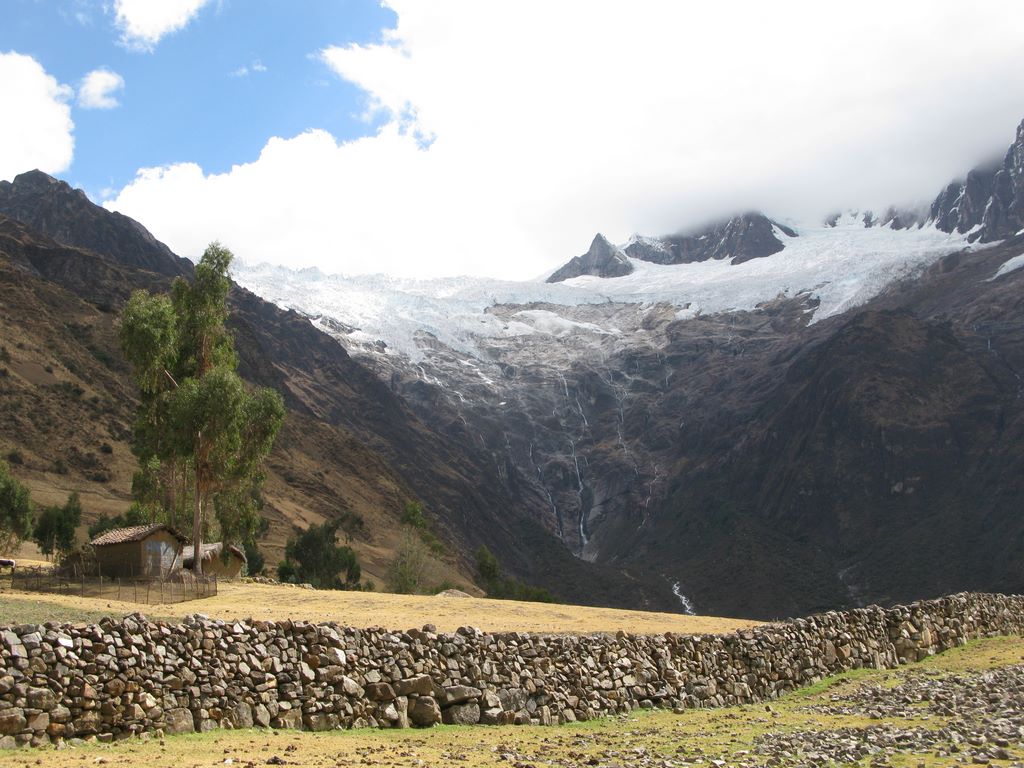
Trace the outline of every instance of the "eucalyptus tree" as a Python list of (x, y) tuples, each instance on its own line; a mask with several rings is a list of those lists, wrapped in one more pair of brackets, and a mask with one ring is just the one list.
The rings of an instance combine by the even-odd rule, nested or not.
[(157, 502), (171, 516), (178, 514), (184, 498), (191, 502), (194, 570), (202, 572), (201, 544), (208, 510), (213, 505), (223, 532), (236, 534), (241, 520), (252, 520), (250, 500), (262, 481), (261, 467), (285, 418), (282, 397), (273, 389), (247, 387), (236, 372), (237, 360), (233, 340), (227, 329), (230, 251), (215, 241), (205, 251), (191, 283), (180, 277), (173, 282), (169, 296), (136, 291), (127, 303), (122, 316), (121, 346), (133, 367), (135, 380), (141, 393), (134, 447), (141, 469), (133, 489), (149, 503)]
[(8, 465), (0, 460), (0, 552), (6, 553), (31, 534), (33, 514), (29, 492), (23, 484), (9, 474)]

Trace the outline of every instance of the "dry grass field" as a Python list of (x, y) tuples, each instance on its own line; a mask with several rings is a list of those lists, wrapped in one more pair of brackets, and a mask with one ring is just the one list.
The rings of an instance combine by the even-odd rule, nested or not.
[[(910, 706), (899, 716), (872, 717), (866, 713), (828, 714), (820, 710), (850, 702), (867, 686), (893, 687), (915, 676), (936, 680), (1019, 664), (1024, 654), (1024, 639), (998, 638), (979, 641), (896, 671), (862, 671), (839, 676), (765, 706), (743, 706), (717, 710), (692, 710), (680, 715), (660, 711), (555, 727), (468, 727), (440, 726), (429, 730), (343, 731), (316, 734), (280, 731), (217, 731), (205, 734), (127, 741), (110, 745), (92, 744), (59, 751), (50, 748), (0, 753), (0, 766), (146, 766), (150, 768), (201, 768), (230, 765), (249, 768), (271, 764), (311, 768), (358, 766), (421, 768), (457, 765), (467, 768), (528, 766), (666, 768), (698, 766), (834, 764), (823, 760), (802, 760), (799, 754), (774, 763), (765, 749), (766, 740), (796, 734), (869, 740), (877, 733), (917, 731), (926, 735), (913, 746), (896, 746), (880, 760), (863, 760), (857, 765), (923, 768), (971, 763), (971, 757), (940, 754), (938, 734), (952, 719), (930, 713), (922, 706)], [(990, 765), (1014, 765), (1010, 760), (991, 759)], [(928, 733), (936, 733), (936, 741), (931, 744)]]
[(140, 611), (151, 617), (173, 619), (195, 613), (202, 613), (213, 618), (270, 620), (287, 618), (315, 622), (333, 621), (345, 625), (363, 627), (376, 626), (399, 630), (433, 624), (441, 631), (453, 631), (460, 626), (473, 626), (488, 631), (518, 631), (580, 634), (623, 630), (633, 633), (655, 633), (672, 632), (697, 634), (727, 632), (757, 624), (746, 620), (538, 603), (493, 600), (468, 597), (419, 596), (359, 592), (317, 591), (282, 585), (269, 585), (241, 582), (221, 582), (217, 597), (169, 605), (140, 606), (134, 603), (30, 593), (5, 592), (0, 597), (0, 625), (19, 622), (19, 607), (32, 607), (34, 617), (39, 615), (39, 605), (51, 604), (62, 619), (74, 616), (75, 611), (120, 615)]

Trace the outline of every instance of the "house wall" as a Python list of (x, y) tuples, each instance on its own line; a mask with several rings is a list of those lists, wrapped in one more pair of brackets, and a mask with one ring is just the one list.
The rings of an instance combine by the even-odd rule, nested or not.
[(164, 576), (181, 567), (182, 559), (182, 545), (178, 539), (166, 531), (157, 531), (141, 541), (113, 544), (95, 547), (96, 559), (104, 576), (125, 578), (140, 577), (150, 578)]
[(208, 559), (203, 561), (203, 571), (204, 575), (215, 575), (221, 578), (237, 578), (240, 574), (244, 563), (242, 559), (232, 552), (229, 555), (228, 563), (224, 562), (220, 555), (215, 555)]

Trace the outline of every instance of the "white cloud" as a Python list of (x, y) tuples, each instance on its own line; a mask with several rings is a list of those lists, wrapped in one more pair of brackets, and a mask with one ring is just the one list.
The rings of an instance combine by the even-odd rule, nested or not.
[(19, 173), (36, 168), (52, 174), (66, 170), (71, 163), (74, 149), (73, 124), (68, 103), (74, 92), (48, 74), (34, 58), (13, 52), (0, 53), (0, 101), (4, 106), (4, 118), (0, 120), (0, 179), (10, 180)]
[(160, 40), (165, 36), (183, 29), (210, 0), (114, 0), (115, 22), (121, 32), (121, 40), (126, 46), (137, 50), (152, 51)]
[(235, 78), (245, 77), (252, 73), (261, 73), (267, 71), (267, 68), (258, 58), (249, 65), (245, 65), (241, 66), (229, 73), (231, 77), (237, 77)]
[(269, 140), (259, 157), (219, 175), (192, 164), (145, 170), (108, 205), (139, 219), (179, 252), (196, 256), (208, 240), (220, 237), (243, 258), (342, 271), (434, 275), (464, 272), (520, 277), (536, 275), (585, 250), (596, 230), (621, 240), (634, 231), (657, 234), (742, 208), (757, 207), (779, 216), (818, 216), (837, 206), (875, 206), (930, 197), (949, 179), (1008, 143), (1024, 111), (1024, 18), (1014, 2), (990, 1), (963, 12), (962, 2), (865, 2), (855, 9), (805, 0), (780, 6), (731, 0), (701, 4), (638, 0), (632, 3), (450, 0), (388, 0), (399, 20), (379, 44), (327, 48), (319, 54), (335, 73), (366, 91), (368, 108), (386, 120), (377, 135), (341, 144), (322, 131)]
[(111, 109), (120, 105), (114, 94), (124, 89), (125, 82), (122, 76), (117, 73), (105, 68), (99, 68), (90, 72), (83, 78), (78, 91), (78, 105), (86, 109)]

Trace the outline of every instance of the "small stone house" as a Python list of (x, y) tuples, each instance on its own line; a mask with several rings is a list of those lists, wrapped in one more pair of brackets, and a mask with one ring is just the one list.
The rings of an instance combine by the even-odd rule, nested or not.
[(94, 551), (100, 574), (105, 577), (134, 578), (164, 578), (180, 570), (183, 564), (183, 548), (188, 542), (187, 538), (166, 524), (159, 523), (108, 530), (90, 542)]
[[(248, 563), (243, 550), (234, 545), (228, 545), (226, 559), (224, 555), (224, 546), (222, 542), (201, 544), (203, 574), (210, 576), (216, 575), (220, 579), (228, 579), (240, 577), (242, 568)], [(190, 544), (185, 550), (184, 568), (191, 570), (193, 563), (192, 548)]]

